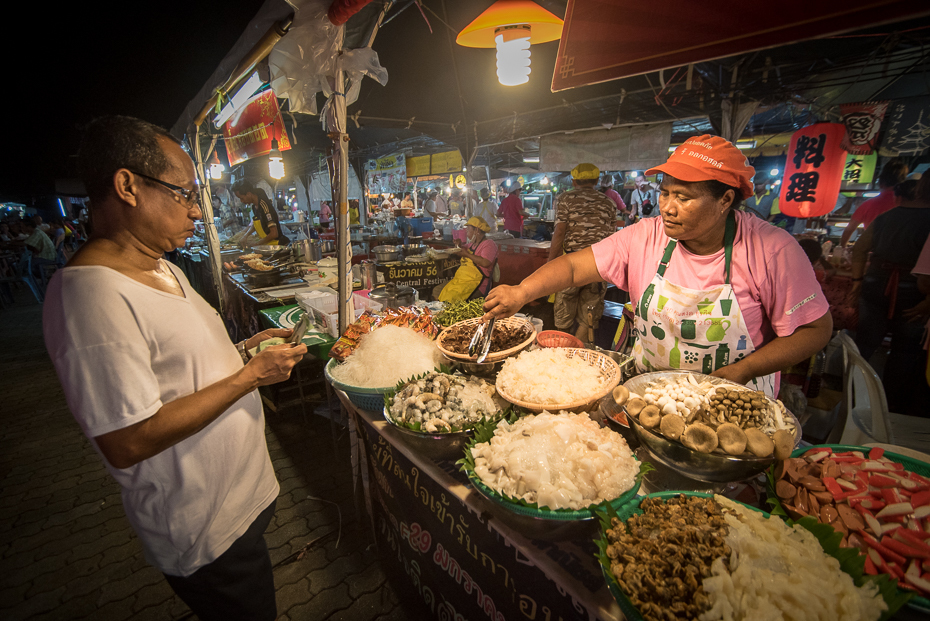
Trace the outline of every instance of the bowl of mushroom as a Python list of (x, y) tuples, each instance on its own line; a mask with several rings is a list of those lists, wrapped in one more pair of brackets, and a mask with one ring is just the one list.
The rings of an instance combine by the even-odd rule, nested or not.
[(775, 459), (788, 457), (801, 440), (801, 423), (778, 401), (774, 401), (762, 393), (720, 378), (684, 371), (664, 371), (644, 374), (631, 379), (623, 385), (628, 392), (616, 391), (614, 397), (623, 405), (631, 429), (656, 460), (689, 478), (707, 482), (731, 482), (749, 479), (764, 471)]

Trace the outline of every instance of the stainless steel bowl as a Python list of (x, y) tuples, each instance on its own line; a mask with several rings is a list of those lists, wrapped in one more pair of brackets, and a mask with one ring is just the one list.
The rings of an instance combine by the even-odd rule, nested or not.
[(427, 432), (416, 431), (400, 425), (393, 419), (385, 408), (383, 414), (386, 421), (396, 430), (401, 433), (403, 441), (418, 454), (431, 459), (441, 459), (452, 460), (464, 457), (465, 446), (470, 442), (473, 433), (472, 429), (456, 432), (431, 434)]
[(443, 356), (445, 364), (455, 369), (459, 369), (466, 374), (479, 376), (485, 378), (494, 378), (503, 366), (504, 361), (477, 363), (464, 361)]
[[(721, 452), (703, 453), (693, 450), (676, 441), (669, 440), (657, 432), (647, 429), (640, 424), (636, 417), (627, 414), (629, 426), (643, 447), (647, 448), (654, 458), (661, 463), (688, 478), (706, 482), (736, 482), (752, 478), (762, 472), (774, 462), (774, 457), (759, 458), (747, 454), (743, 456), (732, 456)], [(721, 384), (730, 383), (719, 378), (685, 371), (664, 371), (640, 375), (623, 383), (632, 393), (643, 394), (648, 385), (659, 380), (676, 380), (687, 373), (693, 375), (699, 383), (706, 380)], [(795, 448), (801, 442), (801, 425), (791, 412), (787, 412), (796, 426)]]
[[(638, 448), (640, 446), (640, 442), (636, 434), (628, 424), (624, 424), (613, 417), (621, 412), (626, 419), (628, 417), (622, 407), (618, 406), (611, 395), (607, 395), (601, 402), (596, 414), (601, 421), (610, 429), (620, 434), (626, 441), (631, 450)], [(590, 416), (594, 418), (593, 412)]]
[(375, 256), (377, 261), (384, 262), (397, 261), (401, 259), (402, 253), (400, 246), (386, 245), (373, 247), (372, 252)]
[(422, 244), (409, 244), (401, 246), (404, 258), (405, 257), (420, 255), (424, 254), (426, 251), (426, 246)]

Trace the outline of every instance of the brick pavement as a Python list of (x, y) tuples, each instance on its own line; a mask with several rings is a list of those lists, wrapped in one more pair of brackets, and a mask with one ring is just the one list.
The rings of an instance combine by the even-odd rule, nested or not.
[[(41, 308), (25, 290), (15, 291), (16, 304), (0, 311), (0, 503), (0, 617), (11, 621), (28, 619), (165, 620), (194, 618), (187, 607), (173, 593), (159, 572), (145, 562), (140, 545), (123, 512), (118, 489), (69, 412), (41, 337)], [(276, 513), (265, 533), (273, 562), (280, 620), (285, 621), (336, 619), (395, 621), (417, 617), (406, 611), (380, 568), (366, 517), (357, 518), (352, 495), (347, 439), (343, 433), (335, 455), (328, 420), (314, 415), (306, 427), (297, 411), (269, 415), (266, 435), (273, 464), (281, 484)], [(343, 526), (337, 547), (340, 511)]]

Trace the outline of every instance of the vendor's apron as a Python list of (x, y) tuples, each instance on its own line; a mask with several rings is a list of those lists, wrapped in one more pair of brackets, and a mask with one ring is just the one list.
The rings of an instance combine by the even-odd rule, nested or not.
[[(462, 258), (460, 266), (453, 277), (440, 293), (439, 300), (443, 302), (466, 301), (478, 287), (483, 284), (486, 278), (490, 278), (490, 274), (485, 274), (470, 258)], [(480, 244), (470, 244), (467, 249), (474, 254)]]
[[(681, 287), (665, 280), (664, 275), (677, 244), (675, 238), (669, 241), (655, 275), (637, 303), (634, 322), (637, 338), (633, 350), (637, 369), (641, 372), (668, 370), (689, 370), (708, 374), (729, 364), (737, 362), (756, 350), (730, 283), (731, 261), (736, 229), (735, 217), (731, 211), (727, 219), (724, 242), (725, 254), (725, 284), (704, 291)], [(775, 374), (752, 379), (748, 385), (775, 399)]]
[[(269, 235), (269, 232), (264, 229), (261, 222), (260, 218), (253, 218), (253, 225), (256, 233), (259, 239), (263, 239)], [(268, 245), (279, 245), (279, 241), (276, 239), (269, 242), (268, 241)]]

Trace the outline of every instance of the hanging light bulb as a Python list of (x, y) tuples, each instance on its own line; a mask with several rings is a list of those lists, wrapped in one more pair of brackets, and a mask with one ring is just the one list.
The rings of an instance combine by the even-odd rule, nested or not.
[(543, 185), (547, 185), (549, 184), (549, 180), (547, 176), (544, 176), (540, 183)]
[(269, 173), (270, 177), (277, 180), (282, 179), (285, 175), (285, 170), (282, 156), (278, 148), (277, 140), (273, 138), (272, 141), (272, 148), (269, 154)]
[(529, 79), (531, 58), (530, 45), (531, 28), (527, 25), (502, 27), (495, 32), (495, 41), (497, 53), (497, 74), (499, 82), (506, 86), (514, 86), (526, 83)]
[(222, 178), (222, 174), (225, 168), (218, 156), (218, 152), (214, 149), (212, 157), (210, 161), (210, 175), (212, 180), (218, 180)]
[(563, 24), (563, 20), (530, 0), (498, 0), (457, 34), (456, 42), (464, 47), (497, 48), (497, 73), (500, 83), (507, 86), (514, 86), (528, 82), (530, 71), (530, 45), (560, 39)]

